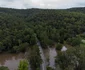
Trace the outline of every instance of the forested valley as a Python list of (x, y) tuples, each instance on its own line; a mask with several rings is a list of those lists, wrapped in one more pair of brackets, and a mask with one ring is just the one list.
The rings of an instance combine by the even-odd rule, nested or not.
[[(4, 8), (0, 8), (0, 54), (1, 54), (5, 52), (10, 53), (17, 53), (24, 52), (28, 51), (29, 53), (30, 54), (26, 56), (30, 58), (27, 60), (21, 61), (19, 66), (18, 70), (28, 70), (27, 65), (31, 67), (32, 70), (41, 70), (40, 65), (41, 67), (42, 62), (43, 62), (41, 57), (40, 54), (41, 54), (38, 46), (37, 43), (40, 43), (42, 48), (44, 49), (48, 49), (48, 45), (50, 47), (55, 47), (57, 54), (57, 55), (55, 58), (55, 69), (50, 67), (49, 64), (46, 66), (46, 70), (85, 70), (85, 8), (79, 8), (61, 9), (39, 9), (35, 8), (31, 9), (18, 9)], [(61, 50), (64, 45), (67, 47), (67, 51), (62, 52)], [(3, 67), (0, 67), (1, 68), (4, 70), (7, 70)], [(25, 68), (25, 69), (22, 68), (26, 67)], [(24, 66), (23, 64), (24, 62)], [(29, 63), (26, 63), (27, 62)]]

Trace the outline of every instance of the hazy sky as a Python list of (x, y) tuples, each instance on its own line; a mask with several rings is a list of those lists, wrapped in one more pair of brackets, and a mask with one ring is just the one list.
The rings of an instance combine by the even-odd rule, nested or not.
[(85, 5), (85, 0), (0, 0), (0, 7), (16, 8), (20, 9), (24, 8), (22, 9), (31, 8), (43, 8), (56, 9), (70, 8), (73, 7), (84, 7)]

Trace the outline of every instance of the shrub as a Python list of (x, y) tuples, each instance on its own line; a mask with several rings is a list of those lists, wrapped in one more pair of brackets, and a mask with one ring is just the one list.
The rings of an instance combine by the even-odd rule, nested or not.
[(1, 66), (0, 69), (1, 70), (9, 70), (8, 67)]
[(28, 70), (28, 61), (26, 60), (21, 60), (18, 67), (18, 70)]
[(59, 52), (62, 48), (62, 44), (57, 44), (56, 49), (57, 50), (59, 50)]

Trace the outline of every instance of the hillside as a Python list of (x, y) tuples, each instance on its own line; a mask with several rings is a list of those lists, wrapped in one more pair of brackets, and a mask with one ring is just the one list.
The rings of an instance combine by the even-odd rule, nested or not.
[(75, 7), (77, 8), (72, 8), (66, 10), (73, 12), (72, 11), (85, 13), (85, 7)]
[[(23, 49), (19, 49), (19, 47), (17, 46), (30, 45), (28, 46), (36, 44), (37, 40), (37, 38), (39, 39), (43, 47), (46, 47), (48, 45), (52, 45), (56, 42), (63, 43), (65, 43), (63, 42), (69, 40), (69, 38), (76, 37), (76, 35), (80, 34), (84, 32), (85, 32), (85, 14), (81, 12), (69, 12), (66, 10), (56, 10), (46, 9), (48, 10), (44, 9), (21, 9), (23, 10), (14, 9), (0, 8), (0, 46), (4, 46), (2, 47), (0, 47), (1, 48), (0, 50), (1, 52), (7, 50), (8, 52), (10, 48), (12, 50), (9, 52), (13, 52), (24, 51)], [(24, 48), (25, 50), (25, 47), (21, 47)], [(18, 51), (17, 49), (18, 47)]]

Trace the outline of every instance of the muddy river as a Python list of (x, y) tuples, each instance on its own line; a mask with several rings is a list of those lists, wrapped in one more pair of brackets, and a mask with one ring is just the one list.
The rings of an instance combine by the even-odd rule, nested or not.
[(9, 68), (9, 70), (17, 70), (19, 63), (19, 61), (24, 59), (25, 57), (23, 53), (18, 53), (20, 54), (0, 54), (0, 66), (5, 66)]

